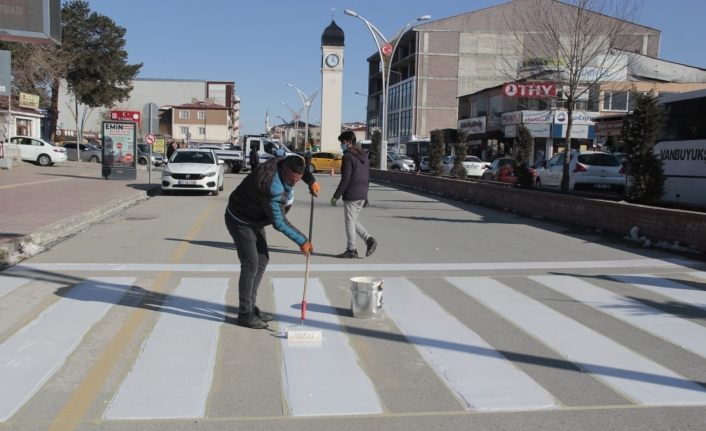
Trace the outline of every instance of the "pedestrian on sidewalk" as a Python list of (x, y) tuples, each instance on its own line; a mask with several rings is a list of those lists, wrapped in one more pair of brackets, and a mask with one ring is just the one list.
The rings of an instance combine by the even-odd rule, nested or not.
[(225, 224), (234, 241), (241, 266), (239, 281), (239, 308), (237, 323), (242, 326), (258, 329), (267, 328), (267, 321), (273, 320), (273, 315), (260, 310), (257, 305), (257, 291), (269, 260), (268, 246), (264, 227), (271, 225), (297, 244), (303, 254), (307, 255), (313, 251), (313, 247), (309, 239), (286, 219), (286, 215), (294, 201), (294, 186), (301, 178), (308, 185), (311, 195), (318, 196), (320, 188), (313, 175), (305, 167), (305, 160), (297, 155), (275, 157), (260, 165), (242, 180), (239, 186), (231, 193), (225, 214)]
[(340, 182), (330, 202), (332, 206), (336, 206), (338, 199), (342, 197), (344, 202), (344, 219), (347, 242), (346, 250), (342, 253), (337, 255), (338, 258), (358, 258), (356, 243), (356, 235), (360, 236), (366, 243), (366, 256), (370, 256), (375, 252), (377, 245), (376, 241), (358, 220), (361, 211), (368, 197), (369, 183), (369, 161), (368, 154), (356, 140), (355, 134), (349, 130), (340, 134), (338, 138), (343, 154)]

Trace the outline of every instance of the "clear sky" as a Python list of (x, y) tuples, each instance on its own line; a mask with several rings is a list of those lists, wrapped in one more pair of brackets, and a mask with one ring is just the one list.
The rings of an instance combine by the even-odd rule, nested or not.
[[(353, 9), (372, 23), (388, 37), (418, 16), (429, 14), (435, 20), (503, 3), (499, 0), (424, 0), (305, 0), (299, 1), (277, 0), (88, 0), (92, 10), (108, 16), (127, 30), (126, 37), (130, 63), (143, 62), (140, 78), (185, 79), (235, 81), (237, 94), (241, 97), (241, 133), (264, 133), (265, 115), (268, 110), (272, 124), (281, 123), (277, 115), (291, 121), (291, 113), (281, 101), (295, 109), (302, 108), (298, 94), (286, 84), (292, 83), (308, 95), (321, 90), (321, 34), (331, 21), (332, 15), (345, 34), (345, 65), (343, 81), (343, 122), (365, 121), (366, 98), (355, 92), (367, 93), (367, 58), (377, 50), (372, 37), (362, 21), (343, 14), (343, 9)], [(643, 9), (636, 22), (662, 31), (660, 57), (666, 60), (706, 68), (705, 0), (645, 0)], [(317, 94), (310, 112), (310, 122), (320, 122), (320, 94)]]

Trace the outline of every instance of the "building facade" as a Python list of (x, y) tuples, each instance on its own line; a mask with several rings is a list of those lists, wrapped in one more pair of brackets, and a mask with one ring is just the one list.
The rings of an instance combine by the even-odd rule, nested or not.
[[(417, 25), (402, 35), (390, 65), (391, 69), (388, 102), (388, 140), (390, 147), (401, 143), (400, 150), (404, 151), (405, 143), (417, 137), (428, 137), (433, 129), (457, 128), (459, 97), (497, 86), (517, 77), (517, 68), (528, 55), (527, 47), (520, 43), (524, 35), (538, 31), (538, 24), (522, 17), (529, 8), (540, 6), (562, 14), (562, 8), (574, 7), (552, 0), (536, 2), (516, 1)], [(658, 57), (661, 31), (647, 27), (621, 21), (627, 32), (616, 41), (617, 47), (637, 51), (647, 56)], [(381, 129), (382, 95), (382, 79), (379, 53), (369, 57), (367, 119), (368, 133)]]
[[(134, 111), (143, 112), (143, 119), (148, 116), (146, 106), (151, 103), (156, 104), (161, 111), (167, 108), (190, 103), (194, 100), (206, 101), (225, 107), (227, 111), (227, 120), (228, 136), (223, 142), (236, 142), (240, 128), (239, 121), (240, 100), (235, 93), (235, 83), (231, 81), (217, 81), (139, 78), (132, 81), (133, 89), (128, 99), (111, 107), (89, 108), (79, 104), (78, 109), (79, 114), (86, 112), (83, 129), (85, 133), (99, 134), (101, 127), (101, 122), (110, 118), (109, 114), (110, 110)], [(77, 128), (74, 114), (76, 110), (74, 96), (68, 91), (66, 82), (62, 80), (59, 91), (59, 112), (57, 124), (57, 129), (75, 132)]]

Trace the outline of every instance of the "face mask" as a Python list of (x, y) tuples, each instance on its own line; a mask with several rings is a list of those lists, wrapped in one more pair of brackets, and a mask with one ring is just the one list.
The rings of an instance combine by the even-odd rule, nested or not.
[(344, 143), (343, 142), (340, 146), (342, 152), (345, 152), (347, 149), (348, 148), (346, 144)]

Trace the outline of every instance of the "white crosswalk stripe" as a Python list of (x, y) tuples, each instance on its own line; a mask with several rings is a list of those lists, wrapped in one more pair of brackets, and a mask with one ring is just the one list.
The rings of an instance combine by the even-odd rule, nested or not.
[(635, 353), (606, 337), (489, 277), (460, 278), (456, 277), (447, 279), (459, 288), (536, 338), (541, 340), (553, 349), (637, 402), (647, 405), (706, 404), (706, 389), (660, 365)]
[[(447, 313), (429, 297), (420, 292), (416, 286), (404, 279), (398, 278), (386, 278), (384, 291), (386, 307), (411, 343), (415, 344), (422, 354), (432, 365), (449, 386), (455, 390), (471, 409), (482, 410), (530, 410), (553, 408), (557, 407), (552, 396), (525, 374), (515, 367), (476, 334)], [(423, 311), (424, 318), (419, 317)]]
[(26, 278), (20, 277), (8, 276), (0, 275), (0, 298), (8, 294), (13, 291), (17, 288), (31, 281), (31, 280)]
[[(350, 346), (336, 315), (336, 311), (330, 304), (318, 279), (311, 279), (309, 283), (307, 295), (308, 303), (317, 305), (316, 309), (309, 309), (306, 315), (304, 329), (322, 331), (323, 340), (316, 344), (292, 342), (283, 338), (282, 343), (283, 366), (282, 370), (285, 392), (293, 416), (360, 414), (381, 413), (382, 408), (372, 382), (360, 367), (355, 352)], [(301, 296), (304, 280), (299, 278), (290, 279), (273, 279), (273, 286), (275, 297), (275, 311), (284, 325), (299, 324)]]
[(706, 327), (701, 326), (646, 305), (636, 300), (629, 299), (605, 289), (593, 285), (581, 279), (567, 276), (531, 276), (529, 278), (605, 313), (631, 324), (647, 332), (657, 335), (672, 343), (706, 358)]
[(129, 419), (196, 418), (204, 416), (206, 403), (212, 379), (220, 325), (224, 319), (225, 305), (225, 296), (228, 286), (228, 278), (184, 278), (163, 306), (159, 321), (145, 342), (137, 361), (103, 415), (108, 419)]
[(113, 304), (118, 303), (124, 294), (132, 285), (134, 278), (106, 278), (102, 279), (90, 279), (75, 286), (67, 292), (63, 298), (48, 308), (29, 324), (0, 345), (0, 387), (5, 389), (0, 391), (0, 422), (9, 419), (62, 365), (94, 323), (98, 322), (107, 312)]
[(658, 294), (695, 307), (706, 309), (706, 291), (697, 289), (682, 283), (666, 278), (662, 278), (648, 274), (633, 274), (629, 275), (610, 275), (610, 277), (621, 282), (635, 286)]
[[(399, 332), (388, 340), (407, 342), (405, 357), (387, 342), (386, 360), (403, 360), (425, 369), (431, 379), (439, 378), (438, 390), (453, 395), (451, 410), (487, 411), (519, 411), (561, 409), (565, 407), (547, 375), (517, 365), (512, 357), (478, 334), (488, 334), (487, 329), (474, 328), (477, 322), (448, 312), (441, 304), (460, 297), (507, 323), (508, 331), (592, 375), (603, 390), (618, 393), (636, 405), (706, 405), (706, 388), (682, 375), (672, 364), (635, 352), (612, 339), (610, 331), (598, 331), (550, 307), (498, 277), (484, 276), (385, 277), (383, 326), (375, 326), (377, 332), (348, 332), (346, 325), (359, 320), (341, 313), (329, 298), (341, 300), (339, 288), (350, 284), (347, 277), (333, 273), (325, 279), (313, 278), (309, 282), (306, 329), (322, 331), (323, 339), (319, 344), (299, 344), (267, 331), (247, 332), (248, 336), (271, 336), (273, 351), (280, 351), (281, 390), (284, 416), (319, 416), (384, 414), (388, 392), (381, 391), (382, 383), (372, 377), (381, 367), (380, 357), (364, 352), (366, 333), (387, 337), (379, 328), (396, 328)], [(140, 352), (120, 360), (124, 375), (116, 380), (101, 417), (105, 420), (146, 419), (197, 419), (209, 416), (210, 398), (214, 393), (214, 377), (224, 366), (218, 354), (221, 332), (231, 327), (224, 324), (228, 288), (237, 285), (237, 278), (201, 277), (174, 279), (179, 284), (159, 308), (155, 325), (139, 334)], [(0, 422), (7, 421), (37, 395), (66, 362), (96, 324), (116, 317), (110, 310), (136, 282), (130, 277), (90, 278), (58, 293), (62, 297), (14, 328), (0, 344), (0, 388), (13, 388), (0, 391)], [(613, 281), (596, 282), (589, 278), (555, 275), (513, 276), (544, 293), (583, 305), (588, 317), (599, 320), (605, 313), (628, 325), (620, 326), (655, 341), (683, 347), (682, 356), (706, 358), (706, 326), (635, 299), (625, 291), (641, 289), (695, 309), (706, 309), (706, 290), (693, 287), (693, 279), (706, 279), (706, 272), (684, 272), (677, 276), (646, 274), (608, 275)], [(299, 323), (303, 278), (276, 277), (271, 278), (275, 316), (280, 330)], [(6, 295), (31, 280), (22, 277), (0, 276), (0, 310), (14, 295)], [(445, 296), (431, 288), (431, 280), (446, 285)], [(398, 397), (415, 397), (411, 392), (394, 392)], [(694, 376), (706, 369), (706, 364), (693, 364), (699, 371)], [(256, 372), (258, 364), (243, 364)]]

